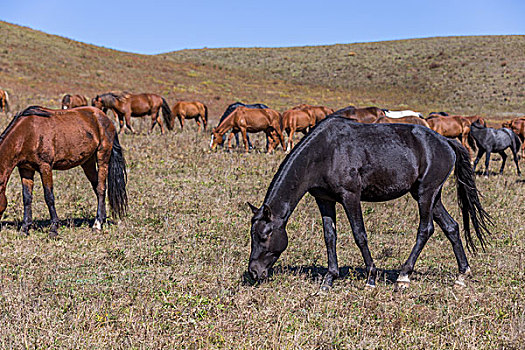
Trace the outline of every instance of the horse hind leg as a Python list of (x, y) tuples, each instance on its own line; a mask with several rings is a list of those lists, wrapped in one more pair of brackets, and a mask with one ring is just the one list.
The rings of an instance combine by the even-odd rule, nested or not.
[(498, 152), (502, 158), (502, 163), (499, 173), (500, 175), (503, 174), (504, 169), (507, 158), (507, 156), (505, 152), (503, 151), (499, 152)]
[(433, 212), (433, 218), (442, 230), (452, 245), (453, 251), (457, 261), (459, 273), (455, 284), (458, 286), (465, 286), (465, 279), (471, 272), (465, 252), (460, 237), (458, 224), (450, 215), (443, 205), (440, 198), (436, 202)]
[(513, 156), (513, 160), (516, 166), (518, 176), (521, 176), (521, 172), (519, 167), (518, 154), (517, 154), (519, 150), (516, 150), (516, 148), (512, 146), (511, 145), (511, 149)]
[(397, 288), (405, 288), (409, 286), (410, 280), (409, 276), (412, 274), (416, 261), (427, 242), (434, 232), (434, 228), (432, 214), (432, 208), (433, 208), (436, 195), (436, 191), (432, 191), (431, 189), (418, 189), (411, 193), (418, 203), (418, 209), (420, 218), (419, 223), (416, 241), (408, 258), (404, 265), (402, 267), (396, 283), (397, 283)]
[(484, 174), (485, 176), (489, 176), (489, 170), (490, 160), (491, 152), (487, 150), (486, 154), (485, 165), (485, 170)]
[(51, 220), (51, 226), (49, 234), (49, 238), (53, 238), (57, 236), (57, 231), (59, 220), (56, 212), (55, 203), (55, 199), (53, 191), (53, 178), (51, 166), (48, 164), (44, 164), (40, 166), (40, 171), (42, 183), (44, 191), (44, 195), (45, 201), (49, 211)]
[[(92, 158), (83, 164), (82, 163), (82, 168), (87, 178), (90, 182), (97, 198), (97, 211), (95, 220), (92, 229), (95, 231), (101, 231), (102, 227), (106, 220), (105, 195), (106, 187), (107, 167), (102, 166), (97, 169), (95, 157)], [(100, 154), (102, 160), (108, 157), (104, 154)], [(99, 163), (103, 163), (100, 160)]]

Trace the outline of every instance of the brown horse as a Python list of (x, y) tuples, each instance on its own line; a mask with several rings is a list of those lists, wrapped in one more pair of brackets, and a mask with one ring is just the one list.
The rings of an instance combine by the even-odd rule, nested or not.
[(391, 118), (384, 116), (385, 117), (380, 117), (374, 122), (377, 123), (395, 123), (410, 124), (421, 125), (426, 127), (430, 127), (428, 123), (423, 119), (417, 116), (409, 116), (398, 118)]
[(316, 124), (322, 120), (328, 115), (334, 113), (334, 110), (330, 108), (323, 106), (317, 106), (305, 104), (301, 104), (293, 108), (296, 109), (307, 110), (312, 112), (315, 116), (316, 120)]
[(156, 94), (147, 93), (137, 94), (122, 93), (118, 94), (112, 92), (99, 95), (92, 99), (91, 104), (105, 112), (111, 108), (119, 120), (120, 128), (119, 133), (124, 132), (124, 119), (125, 125), (133, 134), (135, 132), (131, 125), (130, 120), (131, 117), (138, 117), (151, 116), (151, 126), (148, 132), (151, 132), (156, 124), (158, 123), (161, 129), (161, 134), (164, 134), (164, 127), (159, 115), (161, 107), (165, 124), (170, 131), (173, 127), (173, 118), (169, 106), (164, 98)]
[(433, 117), (426, 120), (429, 125), (431, 129), (446, 137), (453, 138), (457, 138), (461, 139), (462, 145), (471, 153), (471, 149), (469, 146), (469, 138), (470, 128), (471, 122), (467, 119), (463, 117), (459, 116), (441, 116), (439, 117)]
[(62, 109), (67, 109), (84, 106), (88, 106), (88, 101), (86, 97), (81, 95), (73, 95), (67, 94), (63, 97), (62, 102)]
[(383, 110), (377, 107), (357, 108), (353, 106), (348, 106), (333, 113), (334, 115), (338, 115), (349, 119), (363, 123), (374, 123), (379, 117), (386, 116)]
[(54, 202), (52, 170), (67, 170), (81, 165), (97, 197), (98, 203), (96, 217), (93, 228), (99, 231), (106, 219), (105, 196), (107, 179), (109, 203), (114, 215), (121, 217), (126, 214), (127, 204), (126, 183), (127, 179), (125, 162), (114, 125), (108, 117), (100, 110), (92, 107), (81, 107), (70, 110), (55, 110), (32, 106), (17, 114), (0, 136), (0, 200), (0, 218), (7, 206), (6, 187), (13, 168), (18, 167), (23, 189), (24, 218), (21, 229), (23, 233), (27, 234), (32, 224), (32, 212), (31, 205), (35, 171), (40, 173), (44, 192), (44, 196), (51, 218), (51, 227), (49, 235), (53, 237), (57, 235), (58, 220)]
[(235, 132), (241, 132), (244, 140), (245, 151), (248, 152), (248, 147), (247, 132), (254, 133), (264, 131), (268, 141), (268, 154), (277, 147), (280, 142), (284, 150), (285, 146), (281, 125), (281, 117), (280, 113), (272, 109), (253, 109), (241, 106), (236, 108), (228, 117), (226, 117), (220, 125), (213, 129), (210, 147), (213, 151), (223, 140), (223, 135), (231, 129), (233, 130), (228, 139), (228, 149), (231, 149), (231, 140)]
[(284, 112), (282, 116), (282, 123), (283, 129), (288, 135), (288, 141), (286, 151), (290, 151), (294, 146), (293, 137), (296, 131), (302, 132), (305, 135), (316, 123), (316, 116), (312, 109), (305, 108), (298, 106)]
[(7, 91), (0, 89), (0, 111), (4, 112), (7, 116), (7, 113), (9, 113), (9, 96), (7, 92)]
[[(180, 101), (173, 106), (171, 111), (173, 116), (176, 116), (179, 120), (181, 126), (181, 130), (183, 130), (184, 124), (184, 119), (195, 119), (198, 126), (198, 132), (201, 128), (201, 122), (199, 121), (199, 117), (202, 121), (204, 132), (207, 126), (208, 120), (208, 110), (207, 106), (202, 103), (197, 101), (189, 102), (184, 101)], [(174, 123), (174, 117), (173, 120)]]
[(520, 139), (522, 143), (521, 153), (521, 157), (524, 158), (525, 156), (525, 117), (519, 117), (502, 124), (503, 127), (511, 129), (515, 134), (517, 134)]

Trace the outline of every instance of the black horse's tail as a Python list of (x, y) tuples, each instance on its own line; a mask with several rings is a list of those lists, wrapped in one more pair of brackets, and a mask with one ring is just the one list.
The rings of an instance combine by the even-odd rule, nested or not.
[[(520, 150), (522, 145), (522, 142), (520, 138), (517, 134), (512, 131), (511, 130), (511, 134), (512, 134), (514, 138), (515, 147), (517, 154)], [(518, 158), (519, 160), (519, 157)]]
[(164, 121), (168, 129), (169, 130), (173, 130), (173, 116), (171, 112), (171, 110), (167, 102), (163, 97), (162, 100), (162, 112)]
[(204, 117), (204, 121), (205, 119), (204, 125), (204, 129), (205, 131), (208, 123), (208, 107), (204, 104), (203, 103), (205, 112)]
[(118, 135), (115, 134), (113, 145), (108, 168), (108, 193), (109, 203), (114, 217), (123, 217), (126, 215), (128, 207), (128, 199), (126, 189), (127, 178), (126, 165), (121, 146), (118, 139)]
[(479, 192), (475, 183), (475, 175), (471, 165), (469, 152), (460, 144), (454, 140), (449, 140), (449, 143), (455, 151), (456, 157), (455, 169), (454, 173), (456, 180), (458, 204), (462, 212), (465, 239), (468, 250), (475, 253), (477, 249), (473, 241), (470, 230), (470, 220), (474, 228), (475, 232), (483, 250), (485, 250), (485, 236), (490, 233), (488, 226), (493, 224), (490, 216), (482, 207), (479, 196)]

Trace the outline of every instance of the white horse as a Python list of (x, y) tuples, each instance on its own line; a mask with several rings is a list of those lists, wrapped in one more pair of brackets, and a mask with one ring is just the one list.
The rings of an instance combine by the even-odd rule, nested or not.
[(384, 111), (386, 116), (390, 118), (399, 118), (409, 116), (416, 116), (422, 118), (423, 118), (423, 115), (421, 113), (410, 110), (395, 111), (385, 110)]

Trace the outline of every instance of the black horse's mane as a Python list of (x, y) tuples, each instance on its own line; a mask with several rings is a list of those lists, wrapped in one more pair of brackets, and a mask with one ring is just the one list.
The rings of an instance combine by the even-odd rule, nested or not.
[(318, 123), (311, 129), (309, 133), (304, 136), (291, 150), (284, 159), (281, 163), (270, 184), (263, 203), (266, 203), (266, 201), (271, 194), (270, 189), (273, 189), (274, 185), (281, 177), (286, 168), (288, 168), (288, 163), (292, 161), (292, 158), (296, 158), (296, 154), (302, 150), (304, 145), (310, 141), (316, 133), (314, 132), (320, 128), (329, 121), (335, 119), (339, 119), (345, 122), (353, 123), (353, 121), (340, 115), (336, 115), (334, 111), (334, 114), (329, 115)]
[(53, 114), (42, 107), (40, 106), (30, 106), (15, 115), (9, 124), (0, 136), (0, 143), (1, 143), (13, 127), (18, 120), (25, 116), (32, 116), (49, 117)]

